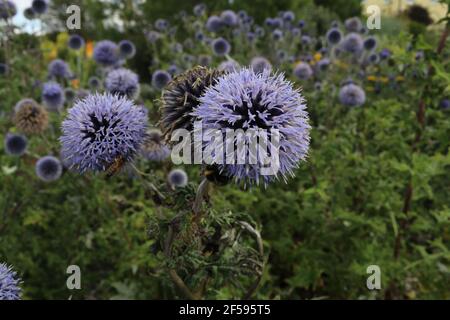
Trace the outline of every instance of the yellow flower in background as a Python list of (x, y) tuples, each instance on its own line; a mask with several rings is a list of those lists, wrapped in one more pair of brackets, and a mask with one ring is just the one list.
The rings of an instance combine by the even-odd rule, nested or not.
[(71, 81), (71, 86), (76, 89), (80, 88), (79, 87), (79, 79), (74, 79), (72, 80)]
[(387, 83), (389, 81), (388, 77), (380, 77), (379, 80), (384, 83)]
[(65, 49), (67, 46), (67, 44), (69, 36), (67, 32), (62, 32), (57, 35), (56, 44), (59, 50), (60, 49)]
[(377, 79), (377, 77), (373, 75), (369, 75), (368, 77), (367, 75), (367, 80), (370, 81), (376, 81)]
[(58, 54), (58, 51), (56, 46), (54, 42), (47, 40), (45, 40), (41, 42), (40, 49), (42, 53), (45, 60), (48, 61), (52, 60), (56, 58)]
[(86, 56), (89, 58), (91, 58), (93, 54), (93, 48), (94, 46), (92, 41), (87, 41), (86, 46)]
[(374, 91), (374, 87), (370, 86), (369, 85), (366, 89), (366, 91), (371, 92), (373, 92)]
[(316, 62), (321, 60), (322, 56), (321, 53), (317, 52), (314, 56), (314, 59)]
[(406, 79), (402, 76), (397, 76), (396, 79), (397, 82), (400, 82), (405, 80)]

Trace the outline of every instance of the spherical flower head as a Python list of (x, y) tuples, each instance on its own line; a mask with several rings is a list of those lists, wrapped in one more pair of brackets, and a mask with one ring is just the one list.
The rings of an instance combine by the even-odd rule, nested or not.
[[(300, 161), (305, 159), (309, 148), (309, 132), (308, 115), (303, 97), (282, 74), (271, 74), (267, 69), (259, 74), (250, 69), (244, 69), (219, 77), (217, 84), (207, 89), (205, 93), (200, 99), (200, 106), (192, 113), (202, 124), (202, 128), (204, 135), (210, 129), (217, 129), (222, 132), (225, 145), (237, 143), (236, 136), (233, 138), (227, 137), (226, 132), (230, 129), (235, 130), (262, 129), (269, 135), (279, 133), (279, 144), (278, 153), (279, 167), (277, 171), (263, 176), (261, 170), (264, 165), (260, 160), (255, 164), (250, 163), (249, 158), (260, 158), (252, 152), (251, 148), (247, 148), (244, 164), (217, 164), (224, 174), (237, 180), (251, 183), (258, 183), (262, 179), (265, 184), (281, 176), (285, 179), (289, 175), (293, 175), (293, 171), (298, 165)], [(207, 150), (216, 142), (212, 139), (203, 143), (203, 150)], [(244, 139), (248, 142), (249, 136), (245, 135)], [(267, 143), (273, 144), (273, 140)]]
[(283, 37), (283, 33), (280, 29), (276, 29), (272, 32), (272, 36), (273, 40), (278, 41), (280, 41)]
[(48, 73), (50, 78), (68, 78), (72, 76), (72, 74), (68, 65), (66, 62), (60, 59), (55, 59), (50, 62), (48, 66)]
[(118, 45), (121, 57), (126, 58), (128, 59), (133, 57), (134, 56), (136, 52), (136, 48), (133, 42), (132, 42), (128, 40), (121, 40)]
[(179, 73), (179, 69), (177, 65), (175, 64), (173, 64), (168, 67), (167, 72), (172, 76), (173, 76)]
[(251, 69), (256, 73), (261, 73), (265, 70), (268, 70), (269, 72), (272, 70), (272, 66), (269, 60), (264, 57), (255, 57), (251, 59), (250, 65)]
[(36, 15), (34, 11), (31, 7), (29, 7), (24, 10), (24, 14), (25, 18), (27, 18), (29, 20), (33, 20), (36, 16)]
[(159, 19), (156, 20), (154, 26), (155, 24), (155, 28), (159, 31), (165, 31), (169, 26), (169, 24), (167, 20), (159, 18)]
[(216, 39), (212, 42), (212, 48), (215, 55), (220, 56), (224, 56), (228, 54), (230, 52), (231, 48), (231, 47), (228, 41), (221, 37)]
[(65, 88), (64, 91), (65, 102), (68, 104), (71, 104), (75, 99), (77, 97), (77, 93), (74, 89), (70, 88)]
[(127, 97), (129, 99), (135, 99), (139, 94), (139, 88), (140, 90), (138, 75), (128, 69), (122, 68), (111, 70), (108, 74), (105, 81), (105, 87), (108, 92), (114, 95), (118, 95)]
[(377, 45), (377, 41), (375, 37), (371, 36), (365, 39), (363, 45), (365, 50), (370, 51), (375, 49)]
[(207, 67), (212, 63), (212, 59), (211, 56), (207, 55), (200, 55), (198, 58), (198, 63), (200, 66)]
[(301, 42), (303, 45), (307, 45), (311, 44), (312, 40), (310, 36), (306, 35), (303, 35), (301, 38)]
[(440, 102), (440, 108), (444, 110), (449, 110), (450, 108), (450, 100), (448, 99), (442, 99)]
[(8, 0), (0, 0), (0, 19), (2, 19), (6, 20), (13, 17), (17, 14), (17, 8), (15, 4), (12, 1)]
[(34, 12), (38, 14), (44, 14), (48, 9), (48, 0), (33, 0), (31, 6)]
[(222, 62), (221, 62), (218, 67), (218, 70), (222, 71), (226, 73), (232, 72), (240, 69), (240, 66), (236, 61), (232, 60), (227, 60)]
[(49, 110), (54, 111), (59, 111), (62, 107), (64, 103), (64, 92), (62, 88), (58, 83), (54, 82), (46, 82), (48, 83), (44, 83), (42, 91), (42, 100)]
[(384, 48), (380, 51), (379, 56), (381, 60), (383, 60), (387, 59), (391, 57), (391, 51), (389, 49), (385, 48)]
[(172, 144), (170, 140), (173, 131), (179, 129), (185, 129), (189, 131), (193, 130), (193, 124), (194, 120), (190, 113), (198, 107), (199, 102), (199, 98), (203, 95), (207, 88), (215, 84), (218, 78), (225, 73), (221, 71), (198, 66), (176, 76), (169, 84), (162, 94), (162, 107), (161, 111), (162, 115), (160, 124), (167, 143)]
[(63, 168), (61, 161), (57, 158), (53, 156), (47, 156), (40, 158), (37, 162), (35, 166), (35, 170), (37, 177), (41, 180), (45, 182), (50, 182), (58, 180), (61, 176)]
[(306, 80), (310, 78), (312, 76), (313, 72), (313, 71), (309, 64), (308, 64), (304, 62), (300, 62), (296, 64), (293, 71), (294, 76), (301, 80)]
[(88, 79), (88, 84), (89, 88), (93, 90), (97, 90), (97, 89), (101, 88), (102, 84), (101, 80), (98, 78), (94, 76), (93, 76)]
[(206, 29), (211, 32), (218, 32), (222, 29), (223, 25), (222, 19), (219, 17), (215, 15), (213, 15), (209, 17), (206, 23)]
[(256, 27), (255, 28), (255, 34), (256, 34), (258, 38), (263, 38), (265, 35), (265, 29), (259, 26), (258, 26)]
[(21, 135), (8, 133), (5, 137), (4, 144), (5, 150), (7, 154), (15, 156), (19, 156), (23, 155), (26, 151), (27, 145), (28, 144), (27, 139), (23, 136)]
[(254, 42), (256, 38), (256, 34), (253, 32), (247, 32), (247, 38), (248, 42), (252, 43), (253, 42)]
[(322, 72), (323, 72), (327, 70), (331, 62), (330, 61), (328, 58), (324, 58), (320, 60), (319, 60), (316, 65), (318, 70)]
[(197, 39), (199, 41), (203, 41), (205, 38), (205, 36), (203, 32), (199, 30), (200, 31), (196, 31), (195, 35), (195, 39)]
[(153, 44), (159, 39), (162, 37), (160, 33), (152, 30), (146, 33), (146, 39), (152, 44)]
[(169, 173), (167, 178), (170, 185), (175, 188), (177, 187), (180, 188), (187, 186), (188, 182), (188, 177), (185, 171), (181, 169), (174, 169), (169, 172)]
[(338, 44), (341, 40), (342, 38), (342, 34), (340, 30), (336, 28), (333, 28), (327, 31), (326, 37), (329, 44), (334, 45)]
[(70, 49), (77, 50), (81, 49), (85, 44), (85, 42), (83, 38), (80, 35), (76, 34), (71, 34), (68, 40), (68, 46)]
[(4, 263), (0, 263), (0, 300), (21, 300), (21, 290), (20, 285), (21, 281), (16, 272), (11, 268), (13, 267), (8, 266)]
[(158, 89), (161, 90), (170, 82), (172, 78), (170, 74), (166, 71), (162, 70), (156, 70), (152, 75), (152, 81), (151, 81), (153, 86)]
[(25, 98), (19, 101), (16, 105), (14, 111), (14, 123), (18, 130), (28, 135), (39, 134), (46, 130), (48, 126), (48, 114), (46, 110), (38, 104), (32, 99)]
[(221, 13), (220, 17), (224, 25), (232, 27), (237, 25), (238, 23), (238, 18), (235, 12), (231, 10), (226, 10)]
[(371, 53), (368, 58), (368, 61), (373, 64), (375, 64), (379, 62), (379, 55), (375, 53)]
[(202, 3), (200, 4), (198, 4), (194, 6), (193, 11), (194, 15), (198, 16), (202, 16), (205, 13), (206, 9), (206, 5)]
[(346, 106), (350, 106), (352, 107), (357, 106), (361, 106), (365, 101), (366, 97), (365, 93), (363, 89), (357, 85), (353, 83), (348, 83), (341, 88), (339, 94), (339, 99), (342, 104)]
[(293, 37), (299, 37), (301, 34), (301, 29), (296, 27), (297, 28), (292, 28), (290, 31)]
[(298, 25), (299, 28), (302, 29), (305, 27), (306, 23), (304, 20), (299, 20), (297, 25)]
[(0, 75), (5, 75), (9, 73), (9, 69), (8, 65), (4, 63), (0, 63)]
[(282, 16), (284, 21), (291, 22), (293, 22), (295, 20), (295, 16), (294, 12), (290, 11), (285, 11)]
[(361, 30), (362, 26), (361, 20), (357, 17), (353, 17), (345, 20), (344, 25), (345, 23), (345, 28), (350, 32), (358, 32)]
[(141, 151), (142, 156), (146, 159), (151, 161), (160, 162), (166, 159), (170, 156), (170, 150), (165, 144), (163, 140), (163, 136), (161, 131), (157, 129), (152, 129), (147, 131), (147, 134), (142, 146)]
[(342, 46), (344, 50), (350, 53), (355, 54), (359, 53), (362, 51), (363, 47), (363, 41), (361, 36), (357, 33), (348, 33), (344, 38), (342, 42)]
[(116, 44), (109, 40), (102, 40), (95, 45), (93, 53), (93, 57), (96, 62), (103, 66), (113, 66), (118, 62), (119, 58), (119, 50)]
[(82, 173), (88, 171), (105, 171), (118, 159), (125, 161), (130, 161), (139, 149), (144, 139), (147, 127), (147, 117), (141, 108), (136, 107), (132, 101), (125, 98), (106, 93), (90, 95), (84, 99), (77, 102), (68, 112), (67, 118), (62, 122), (62, 135), (60, 139), (62, 146), (61, 152), (72, 164), (72, 168)]

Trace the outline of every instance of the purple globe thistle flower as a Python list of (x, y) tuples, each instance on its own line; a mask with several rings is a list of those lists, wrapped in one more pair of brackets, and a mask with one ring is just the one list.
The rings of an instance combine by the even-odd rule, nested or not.
[(415, 55), (415, 60), (418, 61), (423, 60), (424, 58), (424, 52), (422, 51), (417, 51)]
[(256, 34), (253, 32), (247, 32), (247, 39), (250, 43), (254, 42), (256, 38)]
[(8, 266), (4, 263), (0, 263), (0, 300), (21, 300), (21, 290), (20, 285), (21, 281), (16, 272), (11, 268), (13, 267)]
[(0, 63), (0, 75), (5, 75), (9, 73), (9, 67), (8, 65), (4, 63)]
[(228, 41), (221, 37), (216, 39), (212, 42), (212, 45), (213, 53), (218, 56), (224, 56), (228, 54), (230, 52), (231, 48), (231, 47)]
[(238, 18), (235, 12), (231, 10), (226, 10), (221, 13), (220, 17), (224, 25), (232, 27), (237, 25), (238, 23)]
[(198, 16), (202, 16), (205, 13), (206, 9), (206, 5), (202, 3), (200, 4), (198, 4), (194, 6), (193, 11), (194, 15)]
[(44, 83), (42, 91), (42, 100), (49, 110), (54, 111), (59, 111), (62, 106), (63, 106), (64, 102), (64, 92), (62, 88), (58, 83), (54, 82), (46, 82), (48, 83)]
[(152, 161), (160, 162), (166, 159), (170, 156), (170, 150), (165, 144), (163, 140), (163, 136), (161, 131), (157, 129), (152, 129), (147, 131), (146, 137), (142, 145), (141, 152), (142, 156), (146, 159)]
[(135, 106), (131, 100), (107, 93), (90, 95), (84, 99), (79, 101), (68, 111), (68, 115), (62, 124), (62, 135), (60, 139), (62, 146), (62, 154), (66, 155), (68, 161), (72, 162), (72, 168), (82, 173), (88, 171), (105, 171), (119, 159), (126, 162), (130, 161), (139, 149), (145, 135), (147, 127), (147, 118), (142, 109)]
[(180, 71), (177, 65), (173, 64), (169, 66), (167, 70), (170, 75), (173, 76), (179, 73)]
[(170, 82), (172, 78), (170, 74), (167, 72), (163, 70), (156, 70), (152, 75), (152, 85), (156, 88), (160, 90), (161, 90)]
[(157, 40), (161, 38), (163, 36), (158, 32), (153, 30), (146, 33), (146, 39), (152, 44), (154, 44)]
[(368, 58), (369, 63), (375, 64), (379, 62), (379, 55), (375, 53), (373, 53), (369, 55)]
[(342, 48), (346, 51), (353, 54), (356, 54), (361, 52), (363, 48), (363, 41), (360, 35), (356, 33), (348, 33), (344, 38), (342, 42)]
[(342, 34), (340, 30), (336, 28), (333, 28), (327, 31), (326, 37), (329, 44), (334, 45), (338, 44), (341, 40), (342, 38)]
[(66, 62), (60, 59), (55, 59), (50, 62), (48, 66), (48, 73), (50, 78), (69, 78), (73, 75), (72, 74), (68, 65)]
[(27, 137), (25, 137), (21, 135), (8, 133), (5, 137), (4, 144), (5, 152), (10, 155), (16, 156), (20, 156), (23, 155), (26, 151), (28, 142), (26, 138)]
[[(270, 71), (266, 70), (259, 74), (250, 69), (242, 69), (219, 78), (217, 84), (209, 88), (201, 98), (199, 107), (192, 114), (202, 121), (202, 128), (206, 135), (207, 129), (218, 129), (222, 131), (225, 143), (234, 145), (237, 137), (227, 139), (226, 132), (230, 129), (235, 130), (260, 129), (268, 131), (272, 129), (278, 130), (280, 137), (278, 152), (279, 167), (277, 172), (262, 177), (265, 184), (281, 176), (285, 180), (288, 174), (293, 175), (293, 171), (298, 165), (300, 161), (305, 159), (309, 146), (309, 131), (308, 116), (304, 100), (299, 91), (294, 89), (291, 83), (286, 80), (282, 74), (271, 75)], [(245, 164), (223, 164), (217, 163), (221, 172), (230, 177), (234, 177), (237, 181), (241, 181), (258, 184), (261, 178), (263, 164), (259, 161), (255, 164), (249, 163), (248, 158), (260, 157), (252, 153), (251, 148), (247, 148), (245, 156)], [(211, 143), (215, 143), (213, 139), (203, 145), (204, 150), (209, 150)], [(248, 141), (248, 134), (244, 139)]]
[(136, 52), (136, 48), (132, 41), (126, 40), (121, 40), (118, 45), (120, 54), (121, 57), (124, 58), (131, 59), (129, 58), (135, 57), (134, 56)]
[(139, 94), (140, 89), (138, 75), (128, 69), (120, 68), (121, 69), (116, 69), (109, 72), (106, 78), (105, 83), (105, 87), (108, 92), (114, 95), (124, 96), (130, 99), (135, 99)]
[(360, 106), (364, 103), (366, 98), (365, 93), (363, 89), (357, 85), (352, 83), (351, 83), (344, 85), (340, 90), (339, 95), (339, 99), (342, 104), (346, 106)]
[(345, 20), (344, 24), (347, 31), (352, 32), (358, 32), (361, 30), (362, 26), (361, 20), (357, 17), (353, 17)]
[(380, 51), (379, 56), (381, 60), (383, 60), (387, 59), (391, 57), (391, 51), (389, 49), (385, 48), (384, 48)]
[(276, 29), (272, 32), (272, 36), (273, 40), (278, 41), (280, 41), (283, 37), (283, 33), (280, 29)]
[(326, 71), (328, 68), (331, 62), (330, 61), (328, 58), (324, 58), (320, 60), (319, 60), (316, 65), (318, 70), (322, 72)]
[(282, 16), (284, 21), (291, 22), (295, 20), (295, 16), (294, 12), (290, 11), (285, 11)]
[(199, 41), (203, 41), (205, 37), (204, 33), (203, 32), (199, 30), (200, 31), (196, 31), (195, 35), (195, 39)]
[(274, 18), (272, 23), (272, 27), (276, 29), (278, 28), (282, 28), (284, 24), (283, 25), (283, 20), (280, 18)]
[(232, 60), (227, 60), (222, 62), (221, 62), (218, 67), (218, 70), (222, 71), (226, 73), (232, 72), (240, 69), (240, 66), (236, 61)]
[(183, 45), (180, 43), (179, 42), (175, 42), (170, 45), (171, 49), (172, 52), (175, 53), (179, 53), (183, 52)]
[(167, 20), (159, 18), (159, 19), (156, 20), (154, 26), (155, 24), (155, 28), (159, 31), (165, 31), (169, 26), (169, 24)]
[(99, 90), (97, 89), (101, 88), (102, 84), (100, 79), (94, 76), (93, 76), (88, 79), (88, 85), (90, 89), (95, 90)]
[(258, 73), (263, 73), (264, 70), (268, 70), (269, 72), (272, 70), (272, 66), (269, 60), (263, 57), (255, 57), (251, 60), (250, 65), (251, 68), (255, 73), (260, 74)]
[(439, 104), (441, 109), (445, 110), (449, 110), (450, 108), (450, 100), (448, 99), (442, 99)]
[(218, 32), (222, 29), (223, 25), (221, 18), (215, 15), (213, 15), (209, 17), (206, 23), (206, 29), (211, 32)]
[(181, 169), (174, 169), (169, 172), (167, 179), (168, 179), (168, 181), (169, 185), (174, 188), (178, 187), (181, 188), (187, 186), (188, 182), (188, 177), (185, 171)]
[(320, 82), (315, 82), (314, 85), (314, 90), (317, 91), (321, 91), (322, 89), (322, 83)]
[(212, 63), (212, 59), (211, 56), (207, 55), (200, 55), (198, 58), (198, 64), (201, 66), (207, 67), (208, 66)]
[(113, 66), (118, 62), (119, 58), (119, 50), (116, 44), (109, 40), (102, 40), (95, 45), (93, 53), (93, 57), (96, 62), (104, 66)]
[(261, 38), (264, 37), (265, 33), (265, 32), (264, 28), (263, 28), (259, 26), (255, 27), (255, 34), (259, 37), (257, 38)]
[(269, 17), (264, 20), (264, 24), (269, 27), (273, 27), (274, 21), (274, 19)]
[(292, 28), (290, 32), (291, 32), (292, 36), (297, 38), (298, 37), (301, 35), (301, 29), (299, 28)]
[(279, 49), (281, 50), (278, 50), (276, 54), (279, 61), (283, 61), (287, 58), (287, 54), (286, 51)]
[(363, 45), (365, 50), (370, 51), (375, 49), (377, 45), (377, 41), (375, 37), (371, 36), (367, 38), (364, 41)]
[(61, 176), (63, 168), (61, 161), (57, 158), (53, 156), (46, 156), (39, 159), (36, 164), (35, 169), (36, 174), (39, 179), (45, 182), (50, 182), (58, 180)]
[(299, 20), (297, 25), (298, 25), (299, 28), (302, 29), (304, 28), (306, 24), (304, 20)]
[(76, 96), (76, 91), (74, 89), (70, 88), (65, 88), (64, 91), (65, 102), (68, 104), (70, 104), (75, 100)]
[(68, 40), (68, 47), (74, 50), (78, 50), (84, 46), (85, 45), (85, 41), (84, 40), (80, 35), (76, 34), (71, 34)]
[(248, 15), (246, 11), (244, 10), (239, 10), (237, 14), (240, 19), (243, 20), (248, 17)]
[(33, 20), (36, 16), (36, 15), (34, 11), (31, 7), (29, 7), (24, 10), (24, 14), (25, 18), (27, 18), (29, 20)]
[(15, 4), (11, 1), (7, 0), (3, 0), (1, 1), (0, 2), (0, 19), (2, 19), (6, 20), (13, 17), (17, 14), (17, 8)]
[(301, 38), (301, 42), (303, 45), (307, 45), (311, 44), (312, 40), (310, 36), (306, 35), (303, 35)]
[(44, 14), (48, 9), (48, 0), (33, 0), (31, 6), (31, 7), (35, 13), (40, 14)]
[(310, 78), (312, 76), (313, 72), (313, 71), (309, 64), (308, 64), (304, 62), (300, 62), (296, 64), (293, 71), (294, 76), (301, 80), (306, 80)]

